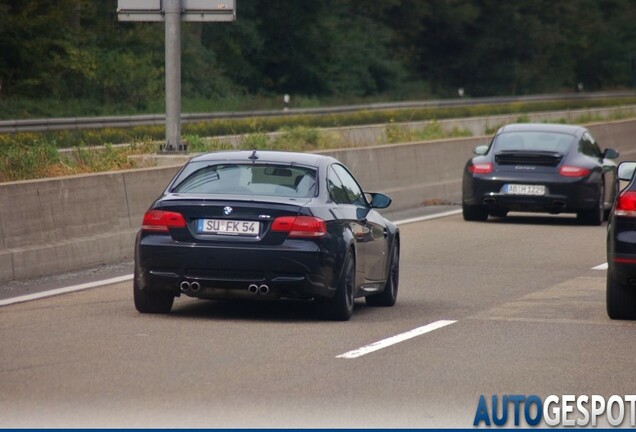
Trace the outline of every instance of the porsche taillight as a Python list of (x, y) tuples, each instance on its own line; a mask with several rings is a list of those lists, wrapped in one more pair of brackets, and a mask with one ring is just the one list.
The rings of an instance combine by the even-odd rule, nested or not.
[(180, 213), (160, 210), (150, 210), (145, 213), (142, 224), (141, 230), (159, 232), (168, 232), (170, 228), (182, 228), (186, 227), (186, 222), (184, 218)]
[(486, 174), (492, 172), (494, 168), (492, 163), (488, 162), (489, 163), (472, 163), (469, 167), (469, 171), (473, 174)]
[(320, 218), (308, 216), (284, 216), (274, 219), (271, 226), (271, 230), (275, 232), (286, 232), (290, 238), (320, 238), (325, 236), (327, 232), (326, 222)]
[(616, 216), (631, 217), (636, 217), (636, 191), (625, 191), (619, 195), (616, 202), (616, 206), (614, 212)]
[(559, 175), (566, 177), (583, 177), (588, 176), (591, 172), (590, 170), (585, 168), (574, 166), (564, 165), (559, 168)]

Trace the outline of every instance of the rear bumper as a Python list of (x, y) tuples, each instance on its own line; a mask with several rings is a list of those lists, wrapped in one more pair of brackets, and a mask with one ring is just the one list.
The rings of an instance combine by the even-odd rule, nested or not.
[[(492, 209), (515, 211), (544, 212), (557, 213), (572, 213), (584, 210), (589, 210), (598, 205), (598, 201), (600, 190), (599, 184), (588, 179), (574, 181), (560, 178), (557, 183), (553, 178), (535, 179), (527, 181), (519, 181), (519, 179), (485, 176), (474, 176), (465, 174), (463, 184), (463, 203), (467, 205), (485, 205)], [(519, 195), (511, 195), (503, 193), (502, 190), (505, 184), (524, 184), (545, 185), (547, 194), (541, 196)]]
[[(286, 240), (282, 245), (257, 247), (251, 246), (236, 246), (194, 245), (175, 242), (168, 236), (139, 233), (137, 238), (135, 254), (135, 270), (137, 286), (142, 290), (171, 292), (176, 296), (183, 294), (193, 297), (210, 299), (223, 298), (273, 299), (282, 297), (295, 298), (328, 298), (334, 295), (338, 260), (333, 258), (337, 253), (318, 242), (303, 240)], [(249, 287), (254, 284), (258, 286), (266, 285), (268, 294), (250, 293)], [(182, 289), (182, 282), (198, 282), (198, 290)]]

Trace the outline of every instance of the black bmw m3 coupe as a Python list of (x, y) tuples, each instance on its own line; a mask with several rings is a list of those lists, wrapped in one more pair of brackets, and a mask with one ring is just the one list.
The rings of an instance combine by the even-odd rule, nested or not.
[(134, 300), (137, 310), (143, 313), (169, 313), (175, 298), (181, 295), (206, 299), (313, 299), (329, 319), (348, 320), (352, 315), (355, 298), (365, 297), (367, 304), (374, 306), (394, 306), (397, 297), (399, 273), (400, 240), (398, 228), (375, 210), (389, 207), (390, 198), (380, 193), (365, 193), (348, 169), (334, 158), (315, 154), (266, 151), (230, 151), (205, 154), (194, 158), (182, 168), (146, 213), (135, 244)]
[(489, 216), (504, 217), (511, 211), (558, 213), (576, 213), (581, 223), (599, 226), (607, 216), (618, 191), (615, 163), (611, 159), (618, 158), (618, 153), (612, 149), (602, 150), (585, 127), (557, 124), (512, 124), (500, 128), (489, 145), (478, 146), (473, 152), (477, 155), (469, 160), (464, 168), (462, 198), (463, 218), (469, 221), (485, 221)]

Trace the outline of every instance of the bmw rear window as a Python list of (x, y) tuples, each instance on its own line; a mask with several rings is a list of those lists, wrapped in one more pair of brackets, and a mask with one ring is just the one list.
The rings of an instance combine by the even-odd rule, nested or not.
[(304, 198), (316, 196), (316, 170), (308, 167), (268, 164), (243, 164), (227, 163), (217, 164), (202, 161), (189, 163), (179, 175), (171, 189), (173, 193), (247, 195)]
[(505, 132), (498, 135), (494, 144), (496, 151), (539, 151), (556, 152), (566, 154), (575, 142), (575, 136), (563, 133), (526, 131), (524, 132)]

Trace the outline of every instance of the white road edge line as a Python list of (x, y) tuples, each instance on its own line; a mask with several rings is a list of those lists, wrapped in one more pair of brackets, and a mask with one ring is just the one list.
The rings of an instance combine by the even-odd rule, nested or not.
[(452, 210), (450, 211), (444, 212), (430, 215), (412, 218), (395, 221), (393, 223), (397, 225), (401, 225), (418, 222), (436, 219), (454, 215), (461, 214), (463, 210)]
[[(99, 281), (56, 289), (28, 295), (16, 297), (4, 300), (0, 300), (0, 307), (9, 305), (58, 295), (97, 287), (125, 281), (132, 280), (134, 276), (131, 274)], [(397, 226), (398, 225), (430, 220), (455, 215), (461, 213), (461, 210), (454, 210), (441, 213), (425, 216), (401, 220), (394, 222)]]
[(0, 306), (4, 306), (39, 299), (58, 295), (73, 292), (84, 290), (110, 284), (112, 284), (132, 280), (134, 275), (130, 274), (112, 278), (83, 284), (45, 291), (38, 293), (16, 297), (4, 300), (0, 300)]
[(608, 263), (603, 263), (603, 264), (593, 267), (592, 270), (607, 270), (608, 268)]
[(336, 356), (336, 358), (354, 359), (379, 350), (396, 344), (416, 337), (433, 331), (457, 322), (456, 320), (440, 320), (424, 326), (419, 327), (404, 333), (393, 336), (388, 338), (340, 355)]

